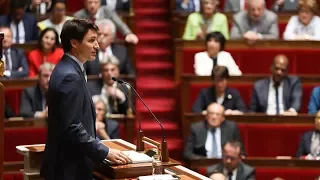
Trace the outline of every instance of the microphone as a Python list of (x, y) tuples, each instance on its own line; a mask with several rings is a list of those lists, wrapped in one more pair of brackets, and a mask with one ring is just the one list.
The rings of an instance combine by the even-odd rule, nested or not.
[[(113, 77), (112, 76), (112, 80), (113, 80), (121, 84), (125, 84), (130, 86), (138, 97), (140, 101), (141, 101), (150, 113), (159, 125), (161, 128), (163, 136), (161, 148), (161, 152), (162, 162), (168, 162), (169, 160), (168, 150), (166, 138), (165, 132), (163, 127), (161, 123), (158, 119), (146, 104), (142, 98), (139, 94), (135, 89), (135, 88), (131, 86), (131, 84), (124, 81), (120, 79)], [(139, 118), (139, 126), (141, 126), (140, 123), (141, 123)], [(142, 142), (142, 137), (141, 140)]]

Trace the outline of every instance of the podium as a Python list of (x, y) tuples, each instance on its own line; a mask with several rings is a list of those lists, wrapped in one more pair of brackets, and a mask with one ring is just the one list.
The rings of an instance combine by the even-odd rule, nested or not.
[[(142, 163), (122, 165), (109, 165), (102, 163), (96, 165), (94, 173), (94, 178), (98, 180), (105, 180), (116, 179), (120, 180), (129, 178), (134, 179), (140, 176), (152, 175), (152, 162), (148, 163)], [(46, 145), (40, 144), (36, 145), (24, 145), (16, 147), (18, 153), (24, 156), (24, 168), (22, 171), (24, 176), (24, 180), (43, 180), (39, 174), (42, 161), (43, 153), (45, 146)], [(169, 174), (173, 174), (179, 177), (180, 179), (185, 180), (193, 179), (198, 180), (209, 179), (201, 175), (182, 166), (181, 166), (179, 162), (173, 159), (169, 158), (169, 162), (159, 162), (159, 166), (163, 167), (163, 173)], [(121, 139), (116, 139), (114, 140), (109, 140), (101, 141), (108, 147), (120, 150), (135, 150), (136, 146), (128, 142)]]

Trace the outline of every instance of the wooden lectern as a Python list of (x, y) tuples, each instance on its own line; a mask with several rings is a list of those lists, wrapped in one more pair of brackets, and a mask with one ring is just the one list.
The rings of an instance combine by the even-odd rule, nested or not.
[[(4, 97), (5, 99), (4, 92), (4, 87), (2, 83), (0, 81), (0, 179), (2, 179), (3, 173), (4, 152), (4, 112), (5, 108)], [(0, 77), (3, 76), (4, 70), (4, 63), (2, 59), (2, 42), (4, 38), (4, 33), (0, 32), (0, 69)]]
[[(109, 165), (102, 163), (96, 165), (94, 176), (95, 179), (100, 180), (120, 179), (135, 178), (152, 174), (152, 163), (142, 163), (123, 165)], [(24, 180), (44, 180), (40, 177), (39, 173), (41, 165), (43, 153), (45, 145), (41, 144), (42, 145), (32, 145), (18, 146), (16, 147), (19, 154), (22, 154), (24, 157), (24, 167), (23, 172), (24, 176)], [(199, 174), (181, 166), (179, 162), (169, 158), (169, 162), (162, 162), (159, 164), (163, 169), (163, 173), (167, 173), (174, 174), (184, 180), (194, 179), (198, 180), (209, 179)], [(120, 139), (110, 140), (103, 141), (104, 144), (111, 148), (122, 150), (135, 150), (136, 146), (130, 143)]]

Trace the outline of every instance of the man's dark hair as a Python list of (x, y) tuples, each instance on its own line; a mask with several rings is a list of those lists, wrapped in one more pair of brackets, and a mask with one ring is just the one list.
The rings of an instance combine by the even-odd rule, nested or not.
[(53, 53), (55, 49), (60, 46), (59, 36), (57, 32), (54, 28), (49, 27), (47, 28), (42, 31), (41, 31), (38, 41), (38, 49), (39, 47), (40, 51), (43, 51), (43, 47), (42, 40), (43, 37), (47, 32), (52, 31), (55, 35), (56, 36), (55, 39), (55, 44), (52, 50)]
[(82, 42), (84, 37), (90, 29), (95, 31), (97, 32), (98, 31), (98, 27), (92, 22), (90, 20), (84, 19), (80, 19), (74, 18), (76, 19), (68, 20), (67, 20), (63, 26), (60, 37), (61, 39), (62, 48), (63, 48), (65, 53), (70, 52), (70, 51), (72, 47), (70, 41), (73, 39)]
[(226, 40), (223, 34), (219, 32), (215, 31), (215, 32), (208, 33), (206, 36), (206, 44), (212, 39), (213, 39), (218, 42), (219, 42), (220, 46), (220, 50), (218, 51), (223, 51), (225, 47), (225, 44)]
[(10, 3), (10, 12), (12, 13), (13, 10), (21, 8), (26, 9), (26, 3), (27, 5), (26, 0), (11, 0)]
[[(223, 146), (223, 150), (228, 143), (231, 147), (235, 148), (239, 148), (240, 150), (241, 151), (242, 145), (243, 144), (239, 141), (233, 140), (229, 140), (231, 141), (227, 141)], [(240, 155), (241, 153), (240, 151)]]
[(224, 79), (228, 79), (229, 77), (229, 72), (227, 67), (223, 66), (215, 66), (212, 71), (212, 79), (215, 79), (213, 78), (218, 77)]

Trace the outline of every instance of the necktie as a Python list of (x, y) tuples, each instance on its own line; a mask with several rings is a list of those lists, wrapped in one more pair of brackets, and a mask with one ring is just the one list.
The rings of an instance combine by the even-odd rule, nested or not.
[(228, 180), (232, 180), (233, 173), (232, 172), (228, 172)]
[(19, 24), (20, 23), (16, 24), (16, 39), (15, 37), (16, 41), (16, 44), (19, 44)]
[(279, 104), (279, 93), (278, 88), (279, 90), (278, 86), (274, 86), (276, 95), (276, 114), (278, 115), (280, 113)]
[(212, 141), (213, 139), (212, 144), (212, 151), (211, 158), (217, 158), (218, 157), (217, 148), (218, 150), (217, 145), (217, 143), (215, 135), (216, 129), (212, 128), (211, 133), (212, 131)]
[(87, 71), (83, 70), (83, 74), (86, 81), (87, 83), (87, 77), (86, 72)]
[(9, 70), (10, 72), (11, 68), (11, 62), (9, 58), (8, 51), (5, 50), (4, 52), (5, 60), (5, 70)]
[(213, 61), (213, 69), (216, 65), (217, 67), (217, 58), (215, 57), (216, 58), (211, 58)]

